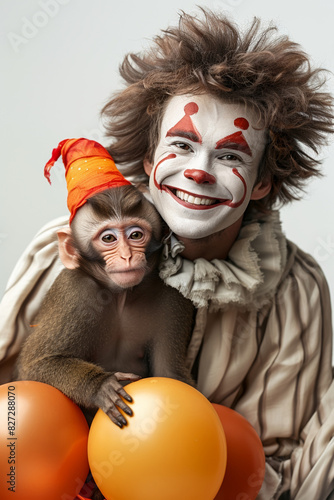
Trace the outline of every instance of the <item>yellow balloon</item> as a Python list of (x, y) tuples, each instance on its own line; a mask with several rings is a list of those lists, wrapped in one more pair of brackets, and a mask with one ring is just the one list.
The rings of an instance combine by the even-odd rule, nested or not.
[(110, 421), (108, 416), (99, 409), (90, 428), (88, 443), (88, 457), (92, 474), (99, 488), (107, 500), (213, 500), (219, 489), (224, 476), (226, 465), (226, 443), (224, 431), (217, 413), (207, 399), (197, 390), (182, 382), (167, 378), (147, 378), (127, 385), (126, 389), (133, 399), (132, 408), (134, 415), (127, 418), (129, 424), (121, 429)]

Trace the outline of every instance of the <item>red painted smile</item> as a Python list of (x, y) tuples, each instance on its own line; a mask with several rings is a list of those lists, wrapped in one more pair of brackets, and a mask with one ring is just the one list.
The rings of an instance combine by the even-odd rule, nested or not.
[(177, 202), (187, 208), (198, 210), (204, 210), (214, 208), (221, 205), (225, 205), (230, 202), (230, 200), (205, 197), (192, 193), (182, 190), (175, 188), (171, 186), (162, 185), (161, 190), (166, 192), (172, 196)]

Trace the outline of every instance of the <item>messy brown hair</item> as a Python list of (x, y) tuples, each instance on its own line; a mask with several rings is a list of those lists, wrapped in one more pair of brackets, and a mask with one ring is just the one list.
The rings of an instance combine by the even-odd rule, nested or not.
[(135, 175), (143, 173), (143, 158), (152, 161), (159, 138), (160, 125), (167, 101), (171, 96), (189, 93), (193, 94), (208, 93), (227, 101), (246, 104), (258, 111), (262, 123), (268, 132), (268, 139), (259, 171), (258, 180), (271, 178), (273, 186), (269, 195), (258, 203), (262, 209), (271, 208), (276, 201), (285, 202), (299, 198), (306, 179), (319, 173), (320, 162), (317, 157), (320, 147), (326, 143), (327, 134), (334, 131), (333, 120), (332, 97), (324, 88), (325, 81), (324, 70), (312, 69), (309, 59), (299, 46), (286, 36), (277, 36), (277, 28), (271, 25), (263, 30), (257, 17), (243, 34), (233, 22), (209, 10), (202, 9), (203, 18), (181, 13), (178, 26), (169, 28), (154, 40), (150, 48), (140, 54), (130, 54), (126, 56), (119, 70), (127, 85), (125, 89), (114, 96), (103, 108), (102, 113), (108, 136), (114, 140), (109, 150), (118, 166), (132, 164), (124, 173)]

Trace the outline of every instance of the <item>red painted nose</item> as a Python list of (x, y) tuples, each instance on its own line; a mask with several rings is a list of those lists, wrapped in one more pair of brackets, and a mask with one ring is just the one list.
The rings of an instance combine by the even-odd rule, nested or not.
[(184, 175), (185, 177), (194, 181), (198, 184), (202, 184), (206, 183), (211, 185), (216, 183), (216, 178), (212, 175), (202, 170), (194, 169), (189, 169), (185, 170)]

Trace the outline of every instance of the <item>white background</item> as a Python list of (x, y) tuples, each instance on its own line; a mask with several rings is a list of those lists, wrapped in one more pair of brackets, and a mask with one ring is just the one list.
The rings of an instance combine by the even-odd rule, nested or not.
[[(180, 10), (192, 13), (198, 12), (197, 2), (189, 0), (170, 0), (163, 2), (151, 0), (0, 0), (1, 45), (0, 50), (1, 72), (0, 114), (1, 118), (0, 239), (0, 298), (15, 263), (36, 232), (48, 221), (61, 215), (67, 214), (64, 172), (61, 166), (53, 168), (52, 188), (43, 177), (43, 168), (53, 149), (64, 138), (85, 136), (99, 141), (106, 145), (99, 117), (100, 110), (113, 92), (122, 86), (117, 67), (126, 53), (139, 51), (148, 44), (150, 39), (171, 24), (176, 24)], [(282, 33), (288, 34), (310, 54), (314, 64), (334, 71), (334, 2), (330, 0), (282, 0), (274, 2), (262, 0), (214, 0), (200, 3), (214, 10), (224, 11), (243, 26), (256, 15), (266, 22), (272, 19)], [(303, 200), (293, 203), (282, 210), (283, 227), (288, 237), (317, 258), (323, 268), (334, 297), (334, 171), (333, 166), (334, 148), (330, 146), (322, 152), (324, 178), (311, 181)], [(329, 87), (334, 92), (333, 79), (330, 74)]]

